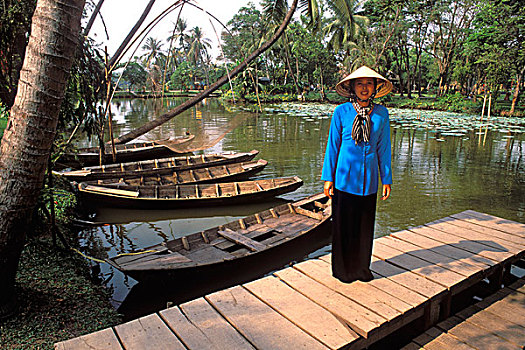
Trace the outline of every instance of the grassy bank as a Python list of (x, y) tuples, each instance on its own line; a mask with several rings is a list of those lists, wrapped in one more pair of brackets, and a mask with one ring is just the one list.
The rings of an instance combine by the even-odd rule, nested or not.
[[(459, 94), (452, 94), (441, 97), (437, 97), (433, 95), (426, 95), (420, 98), (415, 95), (410, 99), (405, 96), (401, 96), (397, 94), (390, 94), (376, 101), (388, 107), (413, 109), (436, 110), (470, 114), (480, 114), (483, 106), (483, 96), (479, 96), (476, 102), (471, 99), (466, 98)], [(306, 102), (326, 102), (338, 104), (348, 101), (334, 92), (328, 92), (324, 101), (319, 92), (309, 92), (300, 98), (295, 94), (274, 94), (272, 95), (260, 94), (258, 99), (263, 103), (269, 103), (288, 102), (302, 100)], [(510, 101), (504, 101), (502, 96), (496, 101), (492, 101), (491, 115), (498, 116), (510, 110)], [(520, 117), (525, 117), (525, 101), (518, 104), (515, 112), (513, 116)], [(245, 96), (246, 101), (253, 104), (258, 104), (256, 94), (250, 94)], [(225, 93), (222, 98), (226, 100), (232, 97)], [(240, 97), (236, 96), (237, 100)]]
[(18, 316), (0, 322), (0, 349), (53, 349), (53, 344), (58, 341), (64, 340), (118, 324), (122, 320), (109, 302), (109, 294), (103, 287), (95, 285), (90, 281), (88, 272), (89, 268), (82, 257), (72, 251), (60, 250), (54, 247), (49, 238), (34, 238), (29, 241), (23, 251), (16, 282), (20, 305)]

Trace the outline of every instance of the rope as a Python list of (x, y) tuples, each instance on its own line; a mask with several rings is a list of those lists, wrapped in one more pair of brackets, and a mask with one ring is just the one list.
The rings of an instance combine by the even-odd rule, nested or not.
[(101, 263), (106, 263), (106, 261), (99, 259), (88, 256), (81, 252), (79, 250), (75, 248), (70, 248), (74, 251), (86, 258), (90, 260), (92, 260)]

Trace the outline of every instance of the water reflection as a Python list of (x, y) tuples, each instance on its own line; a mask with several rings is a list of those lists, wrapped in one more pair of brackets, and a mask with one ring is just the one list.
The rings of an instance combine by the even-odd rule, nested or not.
[[(392, 196), (386, 201), (378, 201), (376, 235), (380, 236), (419, 225), (468, 209), (492, 214), (516, 221), (525, 222), (525, 174), (523, 162), (524, 133), (507, 133), (489, 130), (480, 140), (479, 129), (467, 131), (460, 136), (443, 136), (436, 130), (420, 129), (416, 126), (396, 122), (391, 125), (394, 182)], [(145, 140), (179, 135), (187, 131), (196, 134), (217, 132), (230, 120), (242, 116), (242, 123), (205, 153), (260, 150), (259, 158), (266, 159), (270, 164), (256, 177), (265, 178), (297, 175), (304, 180), (304, 185), (295, 192), (281, 196), (287, 200), (295, 200), (322, 190), (320, 175), (330, 120), (326, 118), (326, 108), (319, 109), (319, 115), (289, 115), (285, 113), (268, 113), (256, 114), (223, 106), (216, 100), (208, 99), (205, 104), (200, 104), (145, 135)], [(81, 234), (88, 254), (103, 258), (123, 252), (134, 251), (147, 246), (224, 223), (276, 205), (276, 203), (254, 203), (254, 206), (228, 207), (214, 209), (154, 211), (98, 209), (95, 219), (110, 225), (87, 229)], [(115, 134), (121, 134), (137, 127), (179, 103), (176, 98), (162, 101), (125, 100), (117, 102)], [(135, 282), (103, 263), (100, 267), (100, 277), (113, 291), (114, 304), (119, 306)], [(423, 115), (431, 116), (435, 112), (421, 111)]]

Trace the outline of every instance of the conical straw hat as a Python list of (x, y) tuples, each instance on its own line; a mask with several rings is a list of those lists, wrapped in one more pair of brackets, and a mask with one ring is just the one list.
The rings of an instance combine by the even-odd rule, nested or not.
[(340, 95), (344, 97), (350, 97), (351, 80), (359, 78), (375, 78), (378, 80), (377, 83), (376, 93), (375, 97), (381, 97), (386, 95), (392, 91), (393, 86), (391, 82), (370, 68), (366, 66), (362, 66), (347, 76), (339, 82), (336, 86), (336, 92)]

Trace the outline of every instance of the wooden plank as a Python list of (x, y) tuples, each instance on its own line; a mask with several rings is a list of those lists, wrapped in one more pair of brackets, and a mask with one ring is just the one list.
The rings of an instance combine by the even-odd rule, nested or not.
[(289, 349), (294, 350), (299, 348), (310, 349), (328, 349), (322, 344), (276, 312), (242, 287), (237, 286), (214, 293), (205, 297), (208, 302), (227, 320), (247, 339), (257, 348), (264, 349)]
[(110, 194), (124, 196), (136, 198), (139, 196), (139, 191), (133, 191), (123, 190), (91, 185), (85, 185), (82, 189), (86, 191), (90, 191), (94, 192)]
[[(443, 221), (438, 221), (431, 224), (426, 224), (423, 228), (429, 227), (435, 229), (461, 237), (470, 240), (475, 240), (497, 249), (501, 249), (502, 247), (515, 254), (525, 250), (525, 246), (518, 243), (509, 241), (501, 238), (499, 235), (505, 235), (505, 233), (496, 230), (492, 230), (485, 227), (480, 226), (463, 222), (470, 225), (484, 228), (484, 232), (482, 232), (461, 226), (452, 225)], [(461, 222), (461, 220), (454, 219), (455, 223)], [(513, 236), (516, 240), (521, 239), (521, 237)], [(488, 233), (489, 231), (493, 232)]]
[[(374, 280), (367, 282), (377, 288), (392, 295), (413, 307), (422, 307), (429, 299), (422, 295), (406, 287), (380, 275), (376, 273), (372, 272), (374, 276)], [(318, 259), (327, 262), (325, 263), (331, 264), (331, 254), (326, 254)]]
[(325, 263), (320, 264), (314, 260), (310, 260), (294, 265), (294, 267), (308, 276), (321, 283), (333, 290), (349, 298), (382, 316), (390, 322), (403, 313), (411, 309), (411, 306), (389, 295), (366, 283), (360, 281), (356, 281), (351, 283), (342, 283), (331, 275), (330, 266)]
[(439, 328), (463, 342), (475, 348), (482, 349), (496, 349), (500, 350), (507, 349), (521, 349), (521, 348), (491, 333), (468, 322), (463, 322), (460, 318), (453, 316), (441, 322), (436, 326)]
[(485, 244), (481, 241), (465, 239), (430, 227), (422, 227), (417, 233), (428, 237), (449, 245), (468, 251), (476, 255), (482, 256), (499, 263), (504, 262), (514, 256), (513, 254), (509, 252), (504, 248), (500, 246), (500, 248), (495, 248)]
[(456, 273), (454, 276), (457, 278), (456, 283), (462, 282), (467, 278), (475, 279), (478, 281), (482, 279), (482, 275), (483, 269), (478, 266), (468, 264), (468, 263), (451, 258), (437, 253), (431, 250), (422, 248), (408, 242), (396, 238), (392, 236), (386, 236), (382, 242), (393, 248), (405, 253), (409, 254), (429, 262), (434, 265), (439, 266)]
[[(180, 305), (179, 308), (191, 324), (197, 328), (199, 332), (207, 339), (207, 343), (189, 347), (196, 350), (209, 348), (216, 349), (254, 349), (252, 345), (236, 330), (203, 298), (199, 298)], [(181, 339), (188, 339), (195, 334), (187, 335), (184, 332), (184, 337), (181, 333)]]
[(410, 343), (401, 348), (401, 350), (416, 350), (421, 349), (423, 348), (413, 342)]
[(447, 245), (423, 235), (418, 234), (419, 228), (415, 228), (408, 231), (402, 231), (391, 234), (394, 237), (416, 245), (422, 248), (427, 249), (442, 255), (466, 262), (471, 265), (477, 266), (480, 268), (485, 269), (494, 265), (492, 260), (479, 256), (474, 255), (471, 253), (453, 246)]
[(220, 250), (213, 246), (205, 246), (202, 248), (197, 250), (186, 252), (184, 254), (186, 257), (199, 264), (204, 264), (220, 262), (224, 260), (228, 260), (233, 259), (233, 256), (227, 252)]
[(387, 322), (385, 318), (340, 294), (291, 267), (273, 273), (297, 291), (343, 320), (357, 333), (366, 338), (373, 339), (377, 339), (379, 327)]
[(501, 239), (519, 246), (525, 246), (525, 237), (521, 237), (517, 235), (500, 231), (486, 226), (482, 226), (466, 221), (450, 217), (446, 217), (432, 222), (425, 225), (438, 229), (441, 227), (453, 226), (460, 227), (468, 231), (468, 232), (473, 231), (487, 234), (499, 239)]
[(516, 312), (519, 310), (523, 310), (525, 303), (525, 294), (517, 292), (509, 292), (506, 287), (502, 290), (497, 292), (481, 301), (476, 304), (478, 307), (483, 308), (487, 311), (507, 320), (508, 321), (521, 325), (525, 325), (525, 312)]
[(324, 216), (323, 215), (323, 214), (318, 212), (314, 212), (304, 209), (300, 207), (294, 207), (295, 212), (298, 214), (302, 215), (318, 220), (322, 220)]
[[(410, 289), (405, 286), (383, 276), (373, 271), (374, 278), (372, 281), (368, 282), (375, 287), (391, 294), (397, 298), (402, 300), (413, 307), (418, 307), (424, 304), (430, 300), (424, 296)], [(331, 264), (331, 254), (327, 254), (320, 257), (319, 256), (319, 260), (325, 261), (326, 263)]]
[(414, 339), (414, 342), (422, 346), (426, 349), (431, 350), (470, 350), (474, 349), (474, 348), (454, 337), (435, 327), (434, 327), (424, 332), (422, 335), (421, 335)]
[(525, 224), (505, 219), (487, 214), (478, 212), (471, 210), (467, 210), (459, 214), (450, 215), (453, 217), (460, 218), (463, 220), (484, 226), (488, 226), (504, 232), (512, 233), (525, 238)]
[(65, 341), (61, 342), (55, 344), (55, 349), (60, 350), (66, 350), (70, 349), (81, 350), (119, 350), (123, 349), (118, 340), (112, 328), (107, 328), (102, 330)]
[(359, 336), (331, 313), (304, 296), (273, 276), (269, 276), (243, 285), (249, 291), (300, 328), (331, 349), (338, 349), (346, 345), (355, 341)]
[(244, 246), (252, 251), (260, 251), (266, 249), (267, 247), (266, 245), (259, 242), (251, 239), (232, 230), (227, 228), (223, 230), (218, 230), (217, 233), (221, 236), (236, 243)]
[(454, 272), (433, 264), (429, 262), (390, 247), (384, 243), (382, 237), (375, 240), (373, 250), (373, 254), (382, 260), (386, 260), (391, 263), (398, 266), (411, 271), (425, 277), (450, 289), (463, 280), (462, 276)]
[(211, 338), (203, 331), (198, 327), (177, 307), (173, 307), (159, 312), (160, 316), (188, 349), (194, 349), (211, 350), (218, 349), (221, 343), (214, 343), (215, 338)]
[[(525, 325), (519, 325), (508, 321), (498, 316), (483, 309), (480, 309), (474, 305), (458, 312), (456, 316), (483, 329), (488, 333), (492, 333), (499, 337), (504, 339), (517, 345), (525, 346)], [(516, 308), (516, 312), (525, 313), (525, 304), (520, 308)]]
[(447, 290), (445, 287), (424, 277), (412, 272), (412, 271), (401, 268), (390, 263), (373, 256), (372, 258), (371, 269), (373, 273), (385, 277), (418, 293), (424, 296), (430, 300), (432, 300), (443, 296)]
[(129, 349), (187, 349), (167, 326), (157, 314), (153, 314), (116, 326), (115, 330), (124, 348)]

